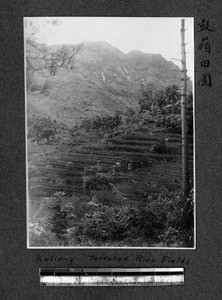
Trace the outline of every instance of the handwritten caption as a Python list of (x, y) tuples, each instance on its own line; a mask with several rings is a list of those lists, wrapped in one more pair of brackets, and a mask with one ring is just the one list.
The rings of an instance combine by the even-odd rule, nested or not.
[(210, 60), (211, 48), (211, 44), (210, 37), (211, 35), (215, 30), (210, 27), (210, 25), (209, 20), (203, 19), (198, 24), (199, 28), (198, 32), (197, 30), (198, 35), (201, 35), (201, 41), (197, 49), (198, 51), (202, 56), (203, 57), (200, 62), (199, 61), (201, 67), (203, 70), (201, 73), (200, 79), (198, 81), (198, 85), (203, 87), (205, 86), (212, 87), (212, 80), (211, 75), (208, 71), (207, 73), (206, 71), (209, 67), (211, 63)]
[[(84, 263), (87, 262), (94, 263), (115, 262), (123, 264), (121, 263), (131, 262), (129, 263), (135, 262), (139, 263), (155, 265), (163, 264), (178, 265), (176, 264), (185, 265), (189, 265), (190, 263), (190, 259), (186, 257), (180, 256), (171, 257), (171, 256), (164, 255), (159, 258), (154, 258), (143, 255), (135, 255), (131, 256), (129, 255), (123, 256), (105, 256), (89, 255), (84, 259)], [(50, 254), (46, 255), (42, 255), (38, 254), (36, 258), (36, 263), (62, 263), (65, 265), (70, 266), (74, 264), (78, 264), (80, 263), (80, 259), (78, 257), (74, 257), (50, 255)]]

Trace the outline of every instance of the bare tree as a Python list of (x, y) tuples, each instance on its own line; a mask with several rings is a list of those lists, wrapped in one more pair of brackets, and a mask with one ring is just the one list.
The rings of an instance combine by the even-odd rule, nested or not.
[[(28, 72), (37, 72), (46, 77), (55, 75), (59, 68), (70, 68), (70, 64), (72, 59), (80, 49), (84, 45), (80, 44), (68, 48), (63, 46), (57, 46), (52, 47), (38, 41), (37, 37), (39, 33), (38, 21), (30, 19), (25, 19), (25, 33), (26, 55), (26, 64)], [(42, 24), (53, 27), (59, 27), (62, 23), (57, 19), (42, 19)]]

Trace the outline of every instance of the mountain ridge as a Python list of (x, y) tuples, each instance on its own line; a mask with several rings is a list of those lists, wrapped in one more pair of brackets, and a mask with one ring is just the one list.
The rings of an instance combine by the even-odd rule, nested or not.
[[(68, 125), (72, 125), (83, 118), (101, 114), (113, 114), (117, 111), (124, 111), (130, 107), (134, 108), (138, 107), (138, 98), (140, 97), (142, 90), (151, 85), (158, 89), (163, 89), (168, 85), (175, 84), (181, 86), (180, 73), (173, 70), (181, 71), (172, 61), (168, 61), (159, 54), (143, 53), (137, 49), (125, 54), (105, 41), (99, 41), (97, 42), (83, 42), (79, 44), (81, 46), (77, 52), (72, 58), (69, 63), (68, 69), (59, 69), (56, 75), (46, 78), (40, 75), (35, 76), (35, 80), (41, 88), (37, 91), (27, 93), (28, 115), (35, 113), (47, 115)], [(62, 49), (70, 56), (75, 45), (58, 45), (54, 46), (50, 46), (50, 49)], [(189, 81), (189, 88), (191, 91), (191, 82)]]

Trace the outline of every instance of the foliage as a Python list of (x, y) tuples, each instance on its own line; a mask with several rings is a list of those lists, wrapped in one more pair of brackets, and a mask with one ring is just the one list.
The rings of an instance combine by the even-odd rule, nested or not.
[[(140, 109), (138, 110), (129, 107), (124, 113), (117, 113), (114, 115), (96, 116), (89, 118), (85, 118), (77, 129), (73, 129), (72, 132), (83, 128), (86, 132), (108, 131), (111, 132), (113, 137), (119, 135), (130, 133), (136, 134), (150, 131), (151, 132), (156, 130), (166, 132), (181, 133), (181, 94), (178, 86), (174, 85), (167, 86), (164, 90), (157, 90), (151, 85), (149, 85), (143, 89), (141, 96), (138, 101)], [(187, 95), (187, 124), (188, 126), (187, 131), (189, 135), (193, 135), (193, 97), (192, 92)]]
[(38, 142), (39, 141), (45, 138), (49, 144), (49, 141), (50, 137), (55, 136), (56, 131), (58, 127), (58, 125), (56, 121), (53, 121), (49, 118), (32, 115), (32, 117), (30, 117), (29, 116), (27, 125), (28, 129), (28, 138), (32, 138)]
[[(151, 245), (155, 244), (165, 246), (177, 246), (192, 247), (193, 243), (193, 204), (192, 193), (185, 204), (183, 202), (179, 192), (166, 189), (161, 192), (148, 195), (146, 200), (139, 202), (118, 203), (116, 202), (112, 204), (112, 199), (103, 193), (97, 205), (89, 205), (84, 199), (68, 197), (61, 193), (56, 194), (45, 202), (40, 211), (35, 221), (38, 225), (41, 235), (35, 230), (30, 230), (30, 240), (32, 246), (46, 246), (67, 245), (72, 246), (83, 245), (90, 246), (103, 245), (107, 243), (110, 245), (134, 245), (136, 243)], [(103, 202), (104, 195), (106, 198)]]
[(82, 128), (88, 131), (104, 130), (113, 129), (119, 126), (122, 122), (122, 118), (120, 114), (119, 113), (115, 113), (115, 115), (96, 116), (89, 119), (84, 119), (80, 125), (80, 128)]
[(116, 206), (109, 206), (101, 204), (85, 215), (72, 232), (79, 237), (79, 240), (84, 241), (92, 239), (94, 240), (103, 242), (108, 241), (126, 241), (129, 243), (133, 243), (135, 236), (138, 236), (145, 241), (150, 239), (167, 243), (167, 244), (174, 243), (179, 237), (183, 244), (187, 243), (187, 237), (190, 231), (187, 231), (187, 236), (183, 234), (187, 229), (186, 225), (183, 221), (183, 207), (178, 194), (167, 191), (163, 192), (163, 193), (150, 195), (148, 201), (139, 204)]
[(180, 101), (181, 95), (180, 90), (179, 92), (179, 87), (175, 85), (171, 85), (167, 86), (164, 92), (165, 94), (166, 101), (166, 105), (171, 104), (176, 104)]
[(104, 190), (97, 191), (91, 194), (93, 195), (92, 200), (93, 201), (104, 205), (111, 206), (117, 206), (124, 202), (123, 197), (121, 197), (121, 200), (116, 194), (111, 192), (111, 190), (110, 190), (102, 189)]
[(98, 191), (110, 188), (110, 184), (107, 178), (105, 177), (90, 177), (85, 183), (85, 190), (88, 191), (96, 190)]
[(26, 86), (27, 90), (29, 90), (33, 87), (34, 83), (34, 76), (30, 65), (27, 64), (26, 67)]
[(120, 158), (112, 167), (112, 171), (115, 173), (117, 173), (121, 172), (125, 173), (129, 171), (134, 171), (144, 167), (151, 166), (153, 162), (152, 159), (148, 159), (145, 155), (140, 155), (139, 160), (137, 159), (127, 158), (125, 155), (121, 157)]
[(78, 135), (79, 128), (78, 124), (75, 124), (75, 125), (69, 128), (69, 134), (72, 136)]
[(129, 117), (133, 117), (137, 112), (137, 111), (130, 107), (125, 111), (124, 115), (125, 113), (125, 116)]
[(151, 152), (161, 154), (171, 154), (171, 149), (168, 145), (167, 143), (167, 139), (162, 139), (160, 140), (159, 140), (157, 144), (154, 146), (153, 147), (151, 150)]
[(30, 244), (33, 246), (37, 246), (39, 242), (39, 246), (66, 246), (67, 244), (66, 234), (68, 229), (76, 224), (77, 220), (81, 219), (84, 213), (86, 213), (89, 208), (86, 204), (82, 199), (76, 197), (72, 198), (66, 196), (65, 192), (56, 192), (52, 197), (48, 198), (44, 198), (38, 212), (33, 221), (35, 225), (30, 228)]
[[(68, 50), (64, 47), (53, 48), (45, 45), (48, 38), (54, 34), (61, 24), (63, 22), (57, 18), (25, 18), (25, 32), (26, 52), (27, 74), (27, 78), (28, 78), (37, 72), (45, 76), (54, 76), (60, 68), (71, 68), (71, 61), (74, 55), (79, 51), (83, 44), (79, 45), (73, 46)], [(29, 85), (27, 83), (27, 88)]]
[(147, 110), (152, 111), (153, 103), (153, 94), (155, 90), (155, 88), (151, 85), (147, 85), (146, 89), (144, 89), (142, 90), (142, 94), (140, 98), (139, 99), (140, 112), (146, 111)]
[[(154, 87), (150, 86), (143, 90), (142, 94), (139, 100), (140, 109), (141, 117), (144, 118), (145, 116), (145, 122), (150, 123), (154, 123), (158, 127), (165, 128), (172, 132), (177, 133), (181, 133), (181, 94), (178, 86), (174, 85), (170, 85), (165, 88), (165, 90), (156, 90)], [(187, 97), (187, 113), (188, 131), (189, 135), (193, 133), (193, 97), (191, 92)]]
[(78, 235), (82, 235), (87, 237), (104, 241), (107, 240), (120, 240), (124, 238), (125, 227), (127, 226), (128, 217), (125, 211), (125, 207), (118, 208), (120, 207), (112, 207), (105, 205), (101, 205), (94, 211), (92, 211), (84, 215), (84, 217), (80, 223), (78, 224), (76, 232)]

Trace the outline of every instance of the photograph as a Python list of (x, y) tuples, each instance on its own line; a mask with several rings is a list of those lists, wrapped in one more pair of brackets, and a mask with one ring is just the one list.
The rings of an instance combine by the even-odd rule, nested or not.
[(196, 249), (195, 160), (195, 132), (194, 17), (24, 17), (24, 64), (26, 131), (26, 196), (27, 248), (73, 249), (80, 248)]

